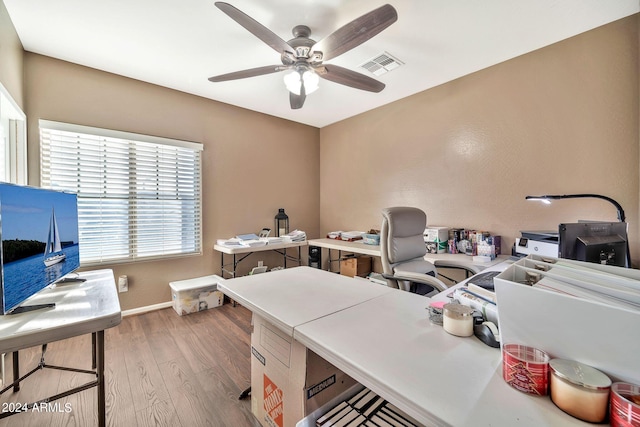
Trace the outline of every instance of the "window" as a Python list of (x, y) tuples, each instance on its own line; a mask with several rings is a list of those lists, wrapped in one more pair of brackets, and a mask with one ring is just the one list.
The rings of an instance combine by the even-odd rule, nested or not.
[(26, 143), (26, 116), (1, 83), (0, 85), (0, 180), (20, 184), (26, 184), (27, 178)]
[(40, 120), (41, 166), (41, 185), (47, 188), (75, 192), (78, 196), (78, 203), (81, 261), (84, 265), (105, 262), (122, 262), (201, 253), (201, 158), (202, 144), (69, 124)]

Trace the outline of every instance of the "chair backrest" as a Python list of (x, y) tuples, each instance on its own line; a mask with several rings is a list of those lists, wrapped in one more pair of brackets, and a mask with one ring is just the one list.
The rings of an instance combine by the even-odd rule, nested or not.
[(422, 258), (426, 253), (426, 247), (423, 236), (427, 221), (426, 213), (420, 209), (412, 207), (391, 207), (382, 210), (383, 220), (381, 228), (381, 260), (384, 273), (392, 275), (394, 266), (400, 263), (418, 258)]

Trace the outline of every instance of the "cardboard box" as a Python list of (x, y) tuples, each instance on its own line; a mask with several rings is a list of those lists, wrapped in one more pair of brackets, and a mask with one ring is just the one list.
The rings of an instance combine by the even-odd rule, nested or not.
[(501, 339), (502, 344), (523, 344), (545, 351), (553, 358), (560, 358), (578, 361), (602, 371), (615, 381), (623, 381), (640, 384), (640, 327), (640, 310), (623, 308), (599, 301), (580, 298), (525, 284), (531, 278), (541, 283), (562, 282), (584, 289), (595, 288), (593, 284), (608, 287), (615, 292), (626, 287), (637, 297), (640, 292), (640, 270), (561, 259), (551, 259), (530, 255), (511, 266), (494, 278)]
[(217, 291), (217, 285), (219, 281), (224, 280), (219, 276), (215, 275), (207, 276), (179, 281), (170, 282), (169, 284), (171, 289), (173, 308), (179, 315), (183, 315), (193, 313), (211, 308), (218, 307), (223, 304), (224, 296), (221, 291)]
[(368, 256), (359, 256), (357, 257), (353, 257), (342, 259), (340, 262), (340, 274), (345, 275), (351, 277), (359, 276), (363, 277), (370, 273), (372, 269), (372, 257)]
[(252, 413), (264, 427), (289, 427), (293, 426), (312, 412), (355, 385), (356, 381), (259, 316), (253, 314), (253, 331), (251, 337), (251, 403)]
[(440, 227), (430, 226), (425, 229), (424, 234), (424, 241), (435, 242), (435, 241), (442, 242), (447, 242), (449, 238), (449, 227)]
[(424, 232), (424, 238), (425, 244), (427, 248), (427, 253), (438, 254), (447, 252), (448, 247), (449, 231), (449, 227), (427, 227)]

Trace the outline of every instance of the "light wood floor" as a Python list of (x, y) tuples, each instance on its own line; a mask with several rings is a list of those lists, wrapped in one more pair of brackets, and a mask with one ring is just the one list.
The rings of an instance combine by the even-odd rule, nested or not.
[[(250, 312), (242, 307), (225, 304), (221, 307), (180, 317), (171, 308), (125, 318), (120, 325), (105, 332), (107, 426), (185, 426), (260, 426), (250, 411), (250, 399), (238, 400), (239, 393), (250, 385)], [(22, 413), (0, 420), (0, 426), (97, 426), (97, 389), (93, 388), (59, 400), (57, 407), (51, 404), (52, 411)], [(10, 402), (32, 402), (95, 379), (92, 375), (49, 369), (43, 369), (26, 379), (17, 393), (9, 391), (0, 397), (0, 406)], [(49, 344), (45, 359), (48, 364), (91, 369), (91, 336), (87, 335)], [(40, 359), (40, 347), (20, 351), (21, 374), (35, 367)], [(11, 382), (11, 355), (5, 357), (6, 382)]]

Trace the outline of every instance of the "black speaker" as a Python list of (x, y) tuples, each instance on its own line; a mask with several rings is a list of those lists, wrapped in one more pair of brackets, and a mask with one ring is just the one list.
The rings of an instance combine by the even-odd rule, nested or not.
[(321, 260), (322, 256), (322, 252), (320, 247), (314, 246), (309, 246), (308, 261), (310, 267), (321, 269), (322, 267), (322, 262)]

